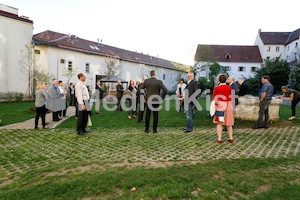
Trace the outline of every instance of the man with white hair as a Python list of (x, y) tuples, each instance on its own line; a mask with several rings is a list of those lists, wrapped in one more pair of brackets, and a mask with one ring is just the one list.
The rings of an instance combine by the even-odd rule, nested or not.
[(59, 97), (63, 97), (62, 96), (58, 87), (58, 81), (57, 79), (53, 79), (52, 83), (48, 89), (47, 91), (49, 99), (47, 101), (47, 108), (52, 111), (52, 120), (55, 121), (59, 121), (59, 111), (61, 111), (57, 108), (60, 107), (59, 102), (56, 100), (61, 98)]
[[(198, 89), (198, 84), (196, 80), (194, 80), (194, 74), (191, 72), (189, 72), (187, 76), (188, 76), (188, 82), (184, 91), (184, 97), (182, 98), (186, 99), (190, 98)], [(193, 130), (193, 120), (194, 110), (195, 106), (193, 102), (192, 101), (188, 104), (187, 111), (186, 108), (186, 104), (184, 107), (185, 111), (186, 109), (186, 128), (184, 128), (184, 132), (186, 133), (194, 131)]]

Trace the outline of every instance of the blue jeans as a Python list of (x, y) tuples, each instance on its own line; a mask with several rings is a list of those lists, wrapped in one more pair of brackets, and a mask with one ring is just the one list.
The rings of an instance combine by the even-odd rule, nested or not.
[(186, 130), (189, 131), (193, 131), (193, 116), (194, 106), (193, 104), (189, 104), (188, 109), (186, 112)]

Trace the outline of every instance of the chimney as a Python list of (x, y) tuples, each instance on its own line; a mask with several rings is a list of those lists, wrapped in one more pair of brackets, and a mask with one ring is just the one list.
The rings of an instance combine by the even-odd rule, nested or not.
[(261, 32), (261, 29), (258, 29), (258, 34), (262, 33)]

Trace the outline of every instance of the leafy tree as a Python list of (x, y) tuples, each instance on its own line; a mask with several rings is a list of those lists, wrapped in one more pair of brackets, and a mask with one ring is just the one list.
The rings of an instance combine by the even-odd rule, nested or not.
[(288, 85), (288, 86), (297, 90), (299, 90), (300, 88), (300, 63), (297, 64), (297, 65), (291, 68), (289, 76)]
[(63, 71), (62, 75), (66, 77), (67, 77), (67, 85), (68, 87), (69, 83), (73, 76), (75, 76), (77, 73), (78, 68), (77, 67), (75, 68), (71, 68), (66, 67), (62, 69), (64, 70)]
[(228, 75), (228, 74), (225, 67), (222, 66), (216, 62), (215, 62), (209, 65), (209, 76), (210, 88), (213, 88), (215, 83), (215, 81), (218, 75), (220, 74), (224, 74)]
[(266, 59), (264, 60), (264, 64), (261, 65), (263, 66), (259, 69), (257, 71), (254, 78), (258, 81), (260, 82), (262, 76), (265, 75), (269, 75), (271, 80), (269, 81), (273, 84), (275, 91), (275, 92), (281, 90), (281, 86), (286, 85), (289, 79), (290, 69), (290, 68), (287, 62), (279, 57), (275, 57), (277, 58), (270, 59)]

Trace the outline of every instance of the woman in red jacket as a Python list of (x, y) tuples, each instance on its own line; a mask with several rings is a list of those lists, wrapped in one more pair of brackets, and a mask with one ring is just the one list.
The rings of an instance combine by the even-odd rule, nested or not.
[(231, 87), (226, 84), (227, 76), (223, 74), (222, 74), (218, 77), (219, 81), (219, 84), (215, 88), (213, 92), (213, 100), (215, 100), (215, 105), (216, 111), (213, 119), (213, 123), (215, 123), (218, 137), (218, 143), (221, 144), (222, 142), (222, 137), (223, 125), (225, 125), (226, 126), (229, 137), (228, 141), (231, 143), (234, 141), (232, 135), (233, 131), (232, 127), (234, 124), (234, 113), (232, 104), (231, 99), (231, 91), (232, 91)]

